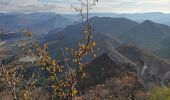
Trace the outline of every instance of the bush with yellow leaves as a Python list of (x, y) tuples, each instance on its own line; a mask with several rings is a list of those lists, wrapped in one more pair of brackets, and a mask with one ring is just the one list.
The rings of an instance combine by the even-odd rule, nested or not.
[[(62, 52), (62, 58), (64, 58), (64, 62), (63, 64), (59, 64), (57, 60), (52, 58), (47, 51), (48, 47), (47, 43), (42, 46), (38, 43), (33, 43), (33, 52), (34, 56), (38, 57), (39, 59), (37, 63), (42, 70), (45, 70), (50, 74), (48, 80), (51, 83), (48, 87), (52, 89), (51, 98), (54, 99), (61, 99), (72, 100), (76, 95), (80, 94), (78, 89), (77, 88), (78, 82), (77, 82), (80, 75), (82, 76), (82, 79), (86, 78), (87, 76), (85, 72), (83, 71), (84, 67), (83, 59), (85, 56), (94, 55), (94, 49), (96, 45), (96, 43), (93, 39), (92, 37), (94, 33), (94, 31), (92, 27), (92, 25), (89, 20), (89, 16), (88, 14), (90, 9), (95, 5), (97, 1), (95, 0), (94, 0), (91, 2), (88, 0), (84, 0), (87, 2), (85, 2), (82, 0), (80, 0), (81, 4), (81, 6), (80, 8), (74, 7), (76, 12), (77, 11), (80, 15), (80, 18), (84, 27), (83, 26), (82, 32), (84, 36), (83, 37), (79, 43), (79, 47), (78, 49), (70, 48), (66, 48), (64, 49), (60, 48)], [(86, 13), (87, 11), (86, 15), (83, 14), (85, 9)]]
[[(63, 64), (59, 64), (58, 60), (52, 58), (48, 52), (47, 50), (48, 46), (47, 44), (41, 45), (37, 42), (32, 42), (31, 39), (32, 34), (31, 32), (26, 30), (24, 33), (25, 33), (28, 38), (29, 36), (29, 42), (24, 44), (28, 45), (25, 48), (29, 50), (29, 55), (32, 55), (32, 57), (36, 57), (38, 60), (35, 62), (38, 67), (43, 70), (47, 71), (49, 74), (47, 81), (50, 83), (45, 85), (46, 88), (52, 90), (52, 92), (50, 92), (51, 99), (61, 99), (72, 100), (76, 95), (80, 94), (78, 89), (77, 88), (78, 78), (81, 74), (82, 78), (86, 78), (87, 76), (85, 72), (83, 71), (84, 67), (83, 58), (86, 56), (91, 55), (95, 55), (94, 53), (94, 49), (96, 45), (96, 43), (93, 39), (92, 37), (94, 33), (92, 26), (92, 25), (89, 20), (89, 12), (96, 3), (99, 0), (91, 0), (93, 1), (85, 0), (79, 0), (81, 4), (81, 8), (75, 7), (74, 6), (75, 11), (80, 15), (80, 18), (84, 27), (83, 26), (82, 32), (84, 35), (79, 43), (79, 49), (69, 48), (62, 49), (62, 56), (60, 60), (64, 57), (64, 62)], [(37, 79), (41, 78), (39, 77), (38, 77), (33, 73), (31, 78), (27, 79), (23, 77), (26, 75), (23, 75), (26, 70), (28, 66), (27, 64), (19, 63), (20, 62), (14, 60), (7, 64), (0, 63), (0, 82), (5, 83), (6, 89), (6, 94), (8, 94), (12, 100), (31, 100), (33, 99), (32, 94), (35, 89), (36, 89), (36, 85)], [(1, 49), (0, 55), (3, 56), (2, 51)], [(86, 14), (83, 14), (85, 10)]]

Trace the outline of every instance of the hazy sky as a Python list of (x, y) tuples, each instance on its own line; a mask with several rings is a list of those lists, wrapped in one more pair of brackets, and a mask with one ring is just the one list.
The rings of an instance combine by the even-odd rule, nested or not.
[[(170, 0), (99, 0), (99, 2), (93, 11), (94, 12), (115, 13), (133, 13), (150, 12), (161, 12), (170, 13)], [(78, 4), (78, 0), (0, 0), (0, 11), (2, 12), (6, 12), (10, 11), (15, 12), (32, 12), (45, 11), (63, 13), (70, 13), (74, 12), (70, 5), (74, 5)]]

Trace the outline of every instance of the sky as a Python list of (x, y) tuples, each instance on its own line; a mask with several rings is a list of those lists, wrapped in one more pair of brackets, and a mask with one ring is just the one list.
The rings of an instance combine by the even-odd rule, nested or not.
[[(99, 1), (95, 7), (92, 11), (92, 12), (99, 13), (134, 13), (153, 12), (159, 12), (170, 13), (170, 0), (99, 0)], [(79, 0), (0, 0), (0, 12), (48, 12), (67, 13), (74, 13), (74, 11), (71, 5), (75, 6), (79, 4), (78, 1)]]

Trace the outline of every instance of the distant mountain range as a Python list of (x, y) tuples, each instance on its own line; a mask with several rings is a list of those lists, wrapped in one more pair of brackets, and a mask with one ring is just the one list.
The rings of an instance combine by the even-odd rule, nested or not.
[[(112, 49), (114, 49), (120, 46), (121, 44), (126, 43), (131, 43), (138, 46), (143, 48), (146, 49), (154, 54), (156, 54), (161, 57), (169, 58), (168, 54), (170, 54), (169, 50), (170, 44), (169, 40), (170, 36), (170, 28), (168, 25), (160, 24), (149, 20), (143, 21), (145, 22), (140, 23), (124, 18), (99, 17), (92, 17), (90, 20), (92, 23), (96, 34), (94, 36), (94, 40), (96, 40), (97, 44), (98, 52), (97, 50), (98, 55), (99, 55)], [(9, 21), (14, 22), (11, 24), (20, 23), (19, 25), (14, 27), (20, 27), (20, 25), (27, 24), (31, 25), (32, 29), (43, 30), (50, 30), (47, 35), (40, 39), (44, 42), (47, 42), (49, 45), (49, 50), (51, 54), (55, 54), (55, 52), (58, 48), (58, 33), (62, 34), (63, 38), (61, 42), (62, 43), (62, 47), (69, 47), (73, 48), (77, 46), (82, 36), (81, 32), (82, 27), (82, 23), (75, 23), (72, 25), (65, 23), (71, 21), (66, 18), (61, 16), (62, 15), (57, 15), (53, 13), (33, 13), (29, 14), (0, 14), (0, 18), (4, 18), (4, 20), (1, 20), (0, 23), (9, 28), (15, 26), (8, 23), (5, 23)], [(10, 33), (12, 34), (6, 34), (6, 36), (4, 36), (4, 39), (9, 39), (12, 37), (16, 37), (17, 39), (19, 32), (17, 35)], [(59, 25), (63, 26), (64, 27), (59, 27), (57, 23), (57, 22), (64, 23)], [(161, 13), (152, 13), (155, 14), (163, 14)], [(148, 14), (151, 15), (153, 14)]]
[(74, 24), (72, 23), (74, 22), (70, 20), (61, 16), (61, 15), (54, 13), (1, 13), (0, 16), (0, 30), (13, 31), (17, 31), (24, 30), (25, 28), (29, 29), (34, 32), (43, 33), (45, 33), (53, 29), (58, 27), (59, 28), (64, 28), (68, 25)]
[(119, 18), (103, 17), (94, 17), (90, 19), (93, 24), (93, 26), (95, 30), (96, 34), (97, 33), (101, 32), (99, 33), (109, 34), (115, 36), (121, 35), (120, 34), (125, 32), (137, 25), (138, 25), (138, 23), (134, 21), (124, 18)]
[[(94, 30), (96, 34), (94, 36), (94, 40), (96, 40), (98, 47), (101, 50), (112, 47), (113, 48), (117, 47), (117, 46), (122, 42), (118, 39), (114, 37), (117, 36), (127, 31), (137, 25), (138, 25), (138, 23), (131, 20), (129, 20), (125, 18), (118, 18), (100, 17), (94, 17), (89, 20), (92, 22), (94, 29)], [(80, 23), (72, 25), (71, 25), (67, 27), (61, 31), (58, 32), (63, 34), (62, 45), (64, 47), (76, 47), (76, 46), (80, 40), (83, 35), (81, 34), (82, 24)], [(41, 39), (44, 40), (49, 44), (50, 50), (51, 51), (55, 51), (56, 48), (53, 47), (56, 47), (58, 43), (57, 38), (58, 28), (55, 32), (55, 30), (50, 31), (49, 34), (48, 34), (44, 37)]]
[[(137, 42), (137, 44), (140, 44), (141, 43), (141, 45), (149, 45), (149, 43), (157, 41), (158, 43), (159, 41), (159, 40), (163, 39), (168, 36), (170, 35), (170, 27), (166, 25), (160, 24), (147, 20), (129, 30), (126, 32), (120, 35), (120, 38), (126, 41)], [(145, 42), (142, 40), (146, 40), (144, 41), (147, 42), (142, 44), (142, 42)]]
[[(163, 24), (170, 25), (170, 21), (169, 17), (170, 19), (170, 14), (158, 12), (150, 12), (148, 13), (134, 13), (130, 14), (126, 13), (93, 13), (89, 14), (91, 18), (92, 17), (96, 16), (101, 17), (109, 17), (116, 18), (121, 17), (130, 19), (140, 23), (141, 22), (146, 21), (144, 20), (149, 20), (159, 23)], [(64, 17), (69, 18), (73, 20), (77, 20), (77, 16), (75, 15), (69, 14), (67, 14), (62, 16), (66, 16)]]
[[(128, 43), (132, 43), (141, 47), (147, 49), (161, 57), (168, 58), (170, 58), (169, 54), (170, 54), (169, 50), (170, 44), (169, 40), (170, 36), (170, 28), (168, 25), (160, 24), (149, 20), (143, 21), (145, 22), (140, 23), (124, 18), (99, 17), (93, 17), (89, 20), (92, 22), (94, 29), (95, 33), (94, 38), (97, 42), (99, 50), (103, 52), (108, 50), (108, 48), (115, 48), (117, 47), (124, 42)], [(53, 53), (57, 48), (58, 41), (57, 39), (57, 35), (58, 33), (62, 33), (64, 38), (62, 40), (62, 46), (65, 47), (75, 47), (78, 42), (82, 36), (81, 32), (82, 26), (82, 24), (77, 22), (73, 24), (71, 20), (70, 20), (66, 17), (62, 17), (66, 15), (60, 15), (53, 13), (19, 13), (1, 13), (0, 16), (0, 27), (8, 34), (4, 34), (3, 38), (4, 40), (15, 39), (15, 38), (23, 36), (20, 32), (12, 32), (9, 34), (10, 31), (4, 29), (6, 28), (11, 30), (12, 31), (18, 31), (19, 29), (23, 29), (26, 27), (35, 32), (48, 32), (48, 34), (44, 36), (41, 40), (48, 43), (50, 48), (51, 53)], [(145, 15), (150, 16), (159, 14), (162, 15), (167, 16), (170, 14), (156, 13), (148, 13)], [(114, 14), (91, 14), (90, 16), (96, 15), (99, 16), (110, 16)], [(138, 14), (135, 16), (140, 15), (144, 15), (142, 14)], [(131, 15), (132, 16), (134, 14), (130, 14), (129, 16)]]
[[(142, 47), (152, 51), (158, 54), (159, 55), (161, 55), (161, 52), (164, 51), (165, 51), (164, 49), (166, 49), (166, 50), (167, 51), (167, 47), (169, 47), (167, 43), (169, 43), (167, 37), (170, 37), (170, 27), (166, 25), (162, 24), (160, 24), (147, 20), (142, 23), (136, 26), (124, 33), (119, 36), (119, 40), (120, 39), (125, 42), (134, 43), (132, 44), (138, 45)], [(166, 56), (165, 56), (165, 54), (163, 55), (162, 56), (162, 57), (168, 57)], [(166, 55), (168, 55), (168, 53), (170, 52), (165, 52), (167, 53)], [(163, 42), (164, 40), (164, 44)]]
[[(149, 50), (153, 52), (162, 57), (168, 58), (167, 54), (169, 53), (168, 50), (170, 50), (166, 47), (170, 47), (166, 43), (169, 43), (167, 38), (170, 37), (170, 26), (153, 22), (154, 21), (147, 20), (141, 23), (138, 23), (134, 21), (124, 18), (120, 18), (102, 17), (94, 17), (89, 20), (92, 22), (95, 32), (96, 32), (95, 39), (99, 40), (98, 43), (98, 44), (102, 44), (101, 42), (106, 43), (96, 38), (98, 38), (103, 39), (99, 37), (101, 37), (101, 34), (103, 35), (102, 37), (106, 39), (103, 40), (107, 40), (106, 37), (108, 38), (112, 37), (112, 39), (120, 41), (121, 39), (121, 42), (132, 43), (141, 47)], [(57, 44), (57, 35), (55, 35), (59, 32), (63, 34), (63, 47), (75, 47), (75, 44), (78, 44), (78, 42), (82, 36), (81, 32), (82, 26), (82, 24), (80, 23), (76, 23), (78, 24), (71, 25), (62, 30), (57, 28), (49, 32), (43, 39), (44, 40), (48, 43), (49, 43), (50, 47), (55, 47), (53, 46)], [(165, 38), (166, 41), (165, 45), (163, 42)], [(107, 44), (115, 44), (111, 42), (109, 43), (107, 42)], [(102, 48), (102, 46), (99, 46), (99, 48)], [(114, 49), (114, 45), (110, 45), (113, 46)], [(100, 35), (97, 34), (100, 33)]]
[[(116, 36), (122, 34), (122, 33), (127, 31), (137, 25), (138, 25), (138, 23), (131, 20), (129, 20), (125, 18), (118, 18), (102, 17), (94, 17), (89, 20), (92, 22), (94, 30), (96, 34), (99, 33), (112, 36)], [(58, 32), (63, 33), (64, 37), (64, 39), (65, 37), (67, 41), (69, 37), (70, 41), (76, 40), (78, 43), (78, 39), (83, 35), (81, 34), (82, 24), (80, 23), (72, 25), (71, 25), (60, 31), (57, 30), (59, 30), (57, 27), (56, 31), (54, 30), (50, 31), (44, 38), (49, 39), (49, 36), (50, 34), (50, 38), (51, 37), (53, 38), (46, 42), (52, 41), (57, 39), (53, 37), (56, 37)]]
[[(51, 12), (46, 12), (28, 13), (16, 13), (12, 12), (10, 13), (0, 13), (0, 27), (6, 29), (14, 31), (17, 31), (24, 28), (28, 28), (31, 30), (38, 32), (46, 32), (54, 29), (55, 28), (64, 28), (68, 25), (70, 25), (74, 23), (75, 21), (77, 22), (79, 21), (77, 15), (73, 14), (58, 14)], [(152, 12), (150, 13), (142, 13), (128, 14), (120, 13), (122, 14), (114, 13), (92, 13), (88, 15), (91, 17), (91, 18), (95, 16), (102, 17), (122, 18), (125, 18), (136, 21), (136, 22), (140, 23), (146, 20), (150, 20), (155, 22), (158, 23), (169, 25), (170, 25), (170, 19), (169, 21), (170, 15), (170, 14), (168, 14), (157, 12)]]

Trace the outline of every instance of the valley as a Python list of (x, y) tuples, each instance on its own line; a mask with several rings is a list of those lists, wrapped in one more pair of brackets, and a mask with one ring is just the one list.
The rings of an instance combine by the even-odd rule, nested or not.
[[(140, 18), (138, 14), (134, 15), (118, 14), (95, 14), (95, 12), (89, 20), (93, 27), (94, 33), (91, 38), (96, 42), (96, 46), (94, 49), (95, 57), (89, 56), (83, 58), (85, 63), (84, 70), (87, 75), (87, 79), (83, 80), (79, 77), (78, 87), (77, 87), (82, 94), (77, 97), (77, 100), (93, 100), (97, 94), (97, 98), (103, 98), (102, 100), (122, 100), (146, 100), (146, 98), (149, 94), (149, 90), (157, 86), (168, 86), (170, 81), (170, 44), (169, 40), (170, 34), (170, 28), (163, 19), (159, 24), (157, 19), (157, 21), (149, 19), (147, 13), (146, 16), (147, 20), (141, 19), (143, 21), (136, 21)], [(46, 52), (44, 51), (46, 55), (52, 57), (46, 57), (50, 60), (54, 59), (59, 62), (51, 62), (55, 65), (57, 64), (62, 65), (66, 59), (59, 57), (65, 55), (61, 53), (67, 48), (79, 50), (82, 38), (84, 36), (82, 28), (83, 28), (82, 23), (75, 20), (73, 15), (61, 15), (53, 13), (28, 13), (30, 14), (21, 13), (19, 14), (15, 13), (13, 14), (0, 14), (0, 29), (2, 30), (0, 46), (7, 52), (1, 56), (0, 60), (2, 64), (7, 65), (10, 63), (19, 62), (19, 63), (27, 66), (25, 74), (28, 74), (28, 79), (32, 73), (40, 73), (43, 79), (38, 79), (37, 88), (42, 89), (44, 82), (51, 84), (50, 82), (45, 79), (50, 73), (47, 71), (42, 71), (37, 67), (36, 62), (42, 58), (40, 57), (33, 57), (25, 47), (30, 46), (30, 43), (35, 43), (37, 40), (40, 45), (47, 44), (48, 46)], [(24, 27), (32, 33), (32, 37), (28, 38), (24, 32)], [(68, 69), (64, 67), (63, 72), (69, 73)], [(62, 74), (56, 74), (61, 78), (66, 77)], [(169, 17), (169, 15), (160, 14), (160, 16)], [(126, 94), (129, 90), (129, 97), (126, 99)], [(121, 94), (123, 94), (123, 99), (121, 99)], [(72, 71), (76, 70), (73, 66)], [(35, 48), (31, 47), (32, 51)], [(138, 93), (143, 94), (138, 96)], [(70, 64), (74, 66), (74, 63)], [(153, 14), (148, 14), (151, 16)], [(68, 17), (72, 16), (72, 18)]]

